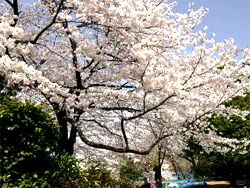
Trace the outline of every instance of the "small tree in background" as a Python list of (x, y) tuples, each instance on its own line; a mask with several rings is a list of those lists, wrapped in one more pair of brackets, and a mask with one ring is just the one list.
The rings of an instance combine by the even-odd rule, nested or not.
[(195, 177), (197, 178), (206, 176), (213, 177), (215, 174), (214, 168), (212, 163), (208, 161), (207, 154), (197, 140), (192, 137), (191, 137), (189, 141), (188, 142), (188, 147), (184, 152), (183, 156), (182, 157), (189, 161), (191, 164), (191, 174)]
[(138, 181), (141, 174), (142, 174), (142, 170), (135, 164), (131, 161), (127, 161), (126, 163), (122, 164), (119, 170), (120, 179), (122, 188), (130, 188), (134, 186), (135, 181)]
[(111, 172), (111, 171), (106, 168), (102, 163), (94, 161), (91, 157), (87, 161), (83, 170), (83, 187), (90, 188), (112, 188), (117, 187), (117, 182)]
[[(219, 152), (215, 150), (208, 152), (200, 145), (198, 140), (192, 139), (189, 140), (189, 148), (185, 152), (185, 158), (189, 160), (193, 164), (193, 168), (195, 176), (221, 176), (229, 180), (231, 186), (235, 186), (236, 182), (236, 179), (241, 178), (239, 179), (246, 178), (247, 174), (249, 177), (249, 167), (250, 149), (247, 143), (250, 139), (250, 113), (243, 118), (242, 116), (234, 114), (233, 115), (215, 114), (208, 121), (214, 126), (217, 131), (218, 135), (225, 138), (236, 139), (243, 141), (234, 147), (229, 144), (217, 144), (217, 147), (223, 152)], [(238, 96), (233, 99), (223, 104), (227, 107), (231, 107), (243, 111), (250, 111), (250, 93), (248, 93), (243, 97)]]

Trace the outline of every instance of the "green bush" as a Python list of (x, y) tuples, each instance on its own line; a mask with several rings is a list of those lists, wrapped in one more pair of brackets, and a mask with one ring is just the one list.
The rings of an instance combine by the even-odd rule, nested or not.
[(1, 172), (0, 179), (2, 188), (82, 188), (90, 187), (101, 188), (115, 187), (115, 182), (112, 178), (110, 171), (105, 168), (101, 165), (96, 165), (94, 161), (89, 161), (84, 169), (81, 168), (79, 160), (72, 156), (62, 151), (59, 144), (60, 136), (61, 136), (59, 127), (55, 122), (48, 112), (44, 111), (43, 105), (35, 105), (28, 101), (22, 102), (6, 95), (0, 98), (0, 127), (1, 135), (0, 158)]
[(83, 187), (94, 188), (113, 188), (117, 187), (117, 182), (113, 176), (112, 177), (111, 171), (106, 168), (105, 166), (100, 163), (94, 161), (90, 158), (85, 165), (85, 167), (82, 174), (84, 183), (83, 182)]
[(54, 161), (54, 165), (53, 166), (54, 168), (51, 173), (51, 180), (52, 180), (51, 184), (53, 188), (77, 188), (84, 187), (84, 182), (82, 177), (83, 175), (83, 171), (80, 165), (80, 161), (74, 156), (70, 155), (67, 153), (64, 153), (57, 155)]
[(24, 102), (6, 96), (0, 98), (0, 120), (1, 142), (0, 150), (1, 154), (0, 160), (1, 170), (1, 186), (6, 188), (15, 187), (21, 188), (38, 187), (80, 187), (75, 185), (80, 182), (81, 171), (79, 163), (76, 158), (61, 151), (59, 143), (60, 137), (60, 131), (59, 127), (51, 117), (49, 113), (44, 111), (43, 106), (35, 105), (28, 101)]
[(12, 179), (10, 180), (8, 176), (5, 175), (1, 178), (4, 180), (9, 180), (3, 182), (2, 187), (5, 188), (15, 187), (20, 188), (75, 188), (79, 188), (84, 187), (85, 183), (85, 181), (83, 181), (83, 172), (80, 166), (80, 164), (79, 160), (74, 157), (66, 153), (61, 153), (54, 157), (53, 158), (53, 162), (49, 168), (45, 169), (43, 169), (43, 174), (40, 173), (38, 176), (37, 172), (30, 172), (23, 174), (20, 178), (16, 180)]
[(127, 163), (122, 164), (119, 170), (120, 179), (121, 187), (124, 188), (129, 188), (134, 187), (135, 181), (138, 181), (141, 174), (142, 174), (142, 170), (131, 161), (125, 162)]
[[(47, 112), (43, 111), (42, 106), (35, 106), (29, 102), (24, 103), (16, 99), (12, 99), (9, 97), (4, 97), (0, 99), (0, 120), (1, 142), (0, 150), (1, 154), (0, 160), (1, 170), (1, 181), (7, 185), (13, 182), (16, 184), (20, 184), (20, 187), (29, 187), (27, 186), (22, 186), (25, 178), (27, 177), (27, 181), (34, 181), (31, 179), (43, 176), (46, 170), (51, 168), (53, 162), (53, 158), (59, 151), (59, 147), (58, 143), (60, 136), (59, 128)], [(35, 184), (31, 186), (35, 188)]]

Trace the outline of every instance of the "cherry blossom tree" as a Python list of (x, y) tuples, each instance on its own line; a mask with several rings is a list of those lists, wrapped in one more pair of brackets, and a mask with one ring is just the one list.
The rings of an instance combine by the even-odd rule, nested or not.
[(202, 123), (202, 119), (219, 108), (223, 101), (242, 94), (250, 89), (249, 79), (250, 71), (250, 49), (244, 49), (240, 57), (238, 53), (238, 48), (234, 45), (233, 38), (217, 44), (212, 36), (208, 36), (202, 31), (197, 31), (197, 27), (208, 10), (204, 8), (194, 10), (191, 3), (187, 12), (182, 14), (173, 12), (173, 8), (177, 4), (162, 0), (69, 0), (31, 0), (26, 2), (21, 0), (5, 0), (1, 3), (0, 12), (0, 74), (5, 77), (9, 84), (19, 84), (23, 89), (23, 94), (33, 93), (40, 93), (40, 100), (44, 100), (53, 108), (59, 124), (64, 135), (61, 142), (64, 147), (69, 153), (73, 153), (74, 146), (78, 134), (83, 143), (92, 147), (124, 153), (146, 154), (163, 139), (179, 138), (187, 139), (207, 124)]

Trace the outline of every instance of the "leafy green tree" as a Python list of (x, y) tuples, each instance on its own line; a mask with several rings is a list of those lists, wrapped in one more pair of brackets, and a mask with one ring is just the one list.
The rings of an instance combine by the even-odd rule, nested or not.
[(83, 172), (82, 170), (83, 186), (85, 188), (113, 188), (117, 187), (117, 183), (119, 183), (115, 179), (110, 170), (109, 170), (102, 164), (93, 160), (92, 158), (89, 158), (84, 167)]
[[(185, 152), (185, 157), (193, 164), (194, 168), (195, 175), (199, 176), (203, 175), (216, 176), (221, 176), (231, 181), (230, 182), (231, 186), (235, 186), (237, 178), (242, 178), (245, 174), (249, 176), (250, 154), (250, 147), (246, 145), (245, 147), (240, 147), (236, 150), (234, 150), (229, 146), (225, 144), (221, 145), (229, 150), (227, 153), (223, 153), (214, 151), (208, 154), (199, 144), (196, 140), (190, 140), (189, 147)], [(208, 120), (217, 130), (218, 135), (227, 138), (235, 138), (239, 140), (245, 139), (250, 140), (250, 113), (244, 118), (237, 115), (231, 115), (230, 117), (226, 117), (222, 115), (215, 114)], [(244, 96), (239, 96), (225, 103), (225, 106), (240, 109), (238, 110), (250, 111), (250, 93), (248, 93)], [(203, 169), (209, 169), (204, 171)]]
[(246, 111), (250, 111), (250, 92), (249, 92), (244, 96), (238, 96), (229, 101), (228, 101), (224, 103), (226, 105), (224, 106), (230, 107), (228, 106), (235, 108)]
[(211, 177), (215, 175), (213, 165), (212, 163), (208, 161), (208, 155), (204, 150), (200, 144), (199, 146), (199, 142), (192, 137), (191, 137), (188, 142), (188, 149), (185, 150), (183, 157), (187, 160), (192, 164), (192, 172), (194, 176), (195, 177), (199, 178), (200, 177), (209, 176)]
[[(245, 139), (250, 140), (250, 93), (248, 93), (244, 96), (238, 96), (231, 100), (225, 103), (225, 106), (235, 108), (240, 110), (249, 111), (249, 114), (243, 119), (241, 116), (233, 115), (228, 118), (226, 118), (220, 115), (216, 115), (209, 121), (218, 129), (218, 133), (223, 137), (231, 138), (235, 138), (240, 140)], [(220, 161), (220, 167), (219, 172), (229, 178), (231, 186), (234, 186), (236, 182), (236, 179), (240, 177), (249, 173), (250, 157), (250, 147), (246, 146), (241, 149), (235, 151), (231, 151), (225, 154), (217, 153), (219, 152), (212, 153), (211, 159), (216, 158), (218, 164)]]
[(35, 106), (29, 102), (22, 103), (16, 99), (12, 99), (9, 97), (5, 97), (1, 99), (0, 108), (0, 120), (1, 142), (1, 156), (0, 160), (4, 181), (14, 181), (18, 180), (25, 174), (31, 174), (35, 178), (44, 174), (45, 173), (44, 169), (48, 169), (51, 164), (51, 159), (55, 154), (59, 152), (59, 148), (58, 141), (60, 137), (59, 128), (47, 112), (45, 112), (41, 106)]
[(81, 187), (82, 180), (82, 170), (80, 167), (79, 161), (74, 157), (62, 151), (59, 144), (60, 136), (59, 126), (54, 121), (50, 114), (44, 110), (43, 106), (35, 105), (28, 101), (22, 102), (6, 95), (0, 98), (0, 125), (1, 137), (0, 156), (1, 174), (0, 178), (1, 182), (1, 187), (6, 188), (16, 187), (19, 188), (28, 188), (57, 187), (64, 188), (68, 187), (75, 188)]
[(123, 188), (130, 188), (134, 186), (134, 182), (140, 179), (139, 178), (139, 177), (142, 173), (141, 169), (135, 164), (131, 161), (130, 160), (123, 164), (122, 164), (119, 170), (120, 179), (121, 185)]
[[(249, 173), (250, 157), (250, 149), (249, 145), (244, 147), (236, 150), (230, 150), (226, 153), (214, 152), (209, 153), (209, 160), (215, 162), (216, 165), (218, 165), (217, 174), (225, 177), (230, 180), (231, 186), (235, 186), (237, 178), (241, 178)], [(250, 114), (244, 119), (236, 115), (234, 115), (228, 118), (219, 115), (215, 116), (211, 119), (211, 123), (217, 128), (220, 135), (224, 137), (231, 138), (236, 138), (240, 140), (244, 139), (250, 140)], [(225, 145), (223, 146), (229, 148), (229, 146)]]

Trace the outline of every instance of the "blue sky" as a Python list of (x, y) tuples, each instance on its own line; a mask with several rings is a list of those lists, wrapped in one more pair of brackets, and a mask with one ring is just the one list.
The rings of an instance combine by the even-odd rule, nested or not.
[(200, 26), (200, 30), (206, 25), (208, 26), (207, 33), (209, 34), (216, 33), (215, 40), (218, 42), (222, 41), (228, 38), (234, 38), (236, 44), (242, 47), (250, 46), (250, 0), (176, 0), (178, 4), (174, 11), (181, 12), (185, 12), (188, 8), (188, 2), (195, 2), (195, 9), (201, 6), (209, 8), (209, 12), (205, 17), (201, 25)]
[[(207, 25), (208, 26), (207, 33), (209, 34), (216, 33), (215, 39), (218, 43), (228, 38), (234, 38), (236, 44), (242, 47), (250, 46), (250, 0), (175, 0), (178, 4), (174, 11), (181, 12), (187, 12), (189, 2), (195, 2), (195, 9), (201, 6), (209, 8), (209, 12), (204, 19), (199, 28), (200, 29)], [(32, 0), (21, 0), (24, 2), (32, 2)], [(169, 1), (175, 1), (171, 0)]]

